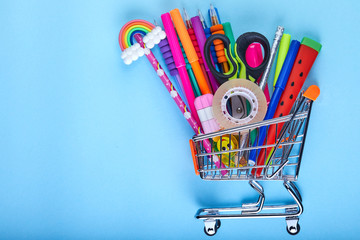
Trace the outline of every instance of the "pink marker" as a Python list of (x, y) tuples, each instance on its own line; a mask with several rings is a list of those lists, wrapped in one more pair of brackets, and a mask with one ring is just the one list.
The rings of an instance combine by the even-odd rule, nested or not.
[(190, 109), (190, 110), (197, 122), (200, 127), (200, 121), (195, 108), (194, 104), (195, 96), (191, 86), (191, 82), (187, 73), (185, 61), (183, 56), (173, 24), (169, 13), (161, 14), (161, 18), (164, 26), (165, 33), (166, 33), (170, 48), (173, 56), (174, 62), (179, 74)]
[[(246, 60), (250, 67), (255, 68), (259, 66), (262, 62), (263, 61), (263, 57), (261, 45), (260, 43), (251, 43), (246, 51), (246, 55), (245, 53)], [(267, 103), (269, 106), (270, 100), (270, 96), (268, 86), (268, 84), (267, 83), (264, 90), (265, 97), (266, 97)], [(261, 78), (261, 75), (257, 81), (258, 82), (259, 82)]]
[[(136, 33), (134, 36), (135, 39), (140, 45), (144, 50), (146, 56), (149, 61), (153, 67), (159, 77), (175, 102), (189, 124), (192, 128), (195, 134), (199, 134), (203, 133), (203, 132), (200, 126), (189, 111), (188, 112), (187, 107), (174, 87), (163, 69), (153, 54), (150, 49), (146, 48), (141, 35)], [(206, 152), (211, 153), (211, 148), (212, 149), (210, 141), (207, 139), (202, 141)], [(218, 157), (214, 153), (213, 160), (215, 164), (218, 168), (225, 168), (224, 164), (221, 163)], [(228, 171), (226, 170), (221, 170), (222, 175), (226, 175)]]

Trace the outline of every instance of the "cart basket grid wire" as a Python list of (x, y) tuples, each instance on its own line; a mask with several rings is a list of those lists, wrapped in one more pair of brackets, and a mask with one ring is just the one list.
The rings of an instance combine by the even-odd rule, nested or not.
[[(299, 111), (291, 121), (292, 113), (300, 102), (298, 98), (290, 115), (224, 130), (212, 133), (194, 136), (191, 141), (191, 145), (195, 167), (195, 171), (200, 174), (200, 177), (205, 180), (283, 180), (296, 181), (298, 176), (304, 145), (311, 109), (312, 101), (304, 101)], [(266, 129), (266, 135), (264, 143), (255, 143), (258, 139), (259, 131), (261, 127)], [(255, 164), (250, 164), (249, 157), (251, 150), (257, 151)], [(204, 139), (210, 141), (211, 145), (211, 152), (206, 152), (203, 143)], [(268, 139), (268, 134), (270, 129), (275, 130), (274, 139)], [(264, 156), (263, 164), (259, 164), (259, 156)], [(266, 154), (259, 154), (262, 150)], [(215, 164), (219, 160), (221, 164)], [(285, 133), (281, 134), (283, 130)], [(281, 139), (278, 138), (282, 135)]]

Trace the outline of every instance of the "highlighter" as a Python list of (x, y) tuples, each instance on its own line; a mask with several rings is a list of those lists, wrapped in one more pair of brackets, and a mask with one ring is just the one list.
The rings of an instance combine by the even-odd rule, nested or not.
[(196, 51), (193, 45), (185, 25), (180, 13), (179, 9), (175, 9), (170, 11), (170, 14), (174, 24), (177, 32), (182, 44), (190, 64), (191, 64), (194, 73), (202, 94), (204, 94), (211, 93), (210, 87), (207, 83), (204, 75), (202, 71)]
[(167, 37), (171, 51), (173, 55), (175, 65), (178, 70), (183, 86), (185, 94), (189, 104), (190, 110), (192, 114), (197, 122), (200, 127), (201, 125), (200, 120), (197, 114), (194, 104), (195, 97), (191, 85), (189, 77), (187, 71), (185, 61), (182, 55), (181, 49), (177, 38), (175, 30), (172, 23), (171, 18), (169, 13), (161, 14), (161, 17)]
[(273, 85), (275, 88), (276, 83), (286, 57), (289, 49), (291, 36), (290, 34), (283, 34), (282, 38), (281, 39), (278, 54), (276, 66), (275, 73), (274, 81)]
[[(284, 91), (279, 101), (280, 103), (275, 111), (274, 118), (285, 116), (289, 114), (304, 83), (319, 52), (320, 52), (322, 45), (319, 43), (309, 38), (304, 37), (302, 41), (297, 55), (292, 69), (287, 83)], [(266, 145), (273, 144), (275, 143), (275, 138), (278, 134), (276, 131), (276, 125), (271, 125), (268, 131)], [(261, 150), (259, 155), (257, 165), (263, 165), (265, 160), (271, 152), (271, 147), (266, 149), (267, 155), (265, 158), (265, 149)], [(252, 169), (252, 174), (257, 177), (261, 176), (262, 168)], [(280, 123), (277, 128), (279, 132), (284, 124)]]
[[(276, 109), (279, 102), (281, 96), (284, 90), (286, 85), (292, 68), (297, 54), (300, 46), (300, 42), (295, 40), (294, 39), (291, 43), (290, 47), (282, 68), (279, 77), (279, 79), (275, 87), (275, 89), (269, 104), (264, 120), (267, 120), (273, 118)], [(261, 146), (265, 140), (266, 134), (266, 125), (260, 128), (259, 134), (254, 143), (253, 148), (259, 145)], [(250, 151), (249, 159), (249, 163), (255, 164), (257, 152), (260, 150), (254, 149)]]
[[(203, 59), (205, 59), (204, 52), (204, 47), (206, 40), (206, 38), (204, 30), (199, 16), (197, 16), (192, 18), (191, 19), (191, 20), (196, 38), (197, 39), (200, 50), (201, 55)], [(204, 62), (204, 66), (209, 78), (211, 86), (212, 86), (213, 92), (216, 92), (219, 86), (216, 80), (212, 74), (205, 60)]]

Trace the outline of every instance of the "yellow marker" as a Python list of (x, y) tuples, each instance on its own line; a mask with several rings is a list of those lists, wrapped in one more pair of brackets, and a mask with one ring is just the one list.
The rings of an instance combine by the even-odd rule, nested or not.
[(290, 45), (291, 35), (289, 34), (283, 34), (282, 38), (281, 38), (278, 55), (276, 66), (275, 75), (273, 84), (274, 88), (277, 81), (279, 75), (284, 62)]

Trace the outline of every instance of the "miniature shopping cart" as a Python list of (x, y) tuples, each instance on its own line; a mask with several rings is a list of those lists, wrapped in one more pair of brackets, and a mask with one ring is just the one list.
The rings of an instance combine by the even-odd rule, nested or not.
[[(196, 172), (205, 180), (248, 180), (251, 187), (260, 195), (256, 202), (244, 204), (240, 207), (218, 208), (204, 208), (197, 211), (195, 218), (204, 220), (205, 226), (204, 230), (206, 234), (210, 236), (215, 235), (222, 219), (251, 218), (285, 218), (287, 226), (287, 230), (291, 235), (295, 235), (300, 231), (299, 218), (303, 211), (302, 200), (299, 192), (294, 183), (298, 177), (310, 114), (313, 101), (308, 99), (303, 96), (299, 96), (296, 101), (290, 115), (238, 127), (208, 134), (194, 136), (190, 143)], [(263, 188), (258, 181), (267, 181), (269, 180), (278, 180), (283, 181), (284, 186), (294, 200), (294, 204), (282, 205), (264, 205), (265, 197)], [(273, 140), (274, 144), (264, 145), (259, 144), (255, 147), (251, 142), (254, 134), (259, 131), (261, 127), (266, 127), (267, 137), (270, 126), (276, 129), (277, 138)], [(264, 164), (259, 165), (257, 160), (257, 164), (250, 166), (247, 162), (251, 150), (257, 149), (257, 156), (259, 159), (261, 151), (267, 151), (270, 147), (271, 151), (265, 154)], [(206, 152), (202, 142), (210, 141), (212, 147), (211, 152)], [(260, 173), (254, 175), (254, 171)]]

